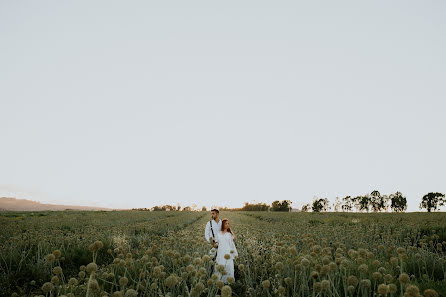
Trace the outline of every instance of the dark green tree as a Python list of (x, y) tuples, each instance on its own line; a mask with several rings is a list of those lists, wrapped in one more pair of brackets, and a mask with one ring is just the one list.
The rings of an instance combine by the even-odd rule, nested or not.
[(284, 200), (280, 202), (277, 200), (273, 202), (270, 209), (272, 211), (291, 211), (291, 203), (293, 203), (289, 200)]
[(440, 193), (436, 192), (430, 192), (422, 197), (422, 200), (419, 207), (420, 209), (425, 208), (429, 212), (437, 210), (438, 208), (439, 207), (444, 205), (446, 201), (445, 198), (445, 194)]
[(369, 196), (370, 200), (370, 204), (371, 208), (374, 212), (378, 212), (384, 209), (384, 200), (379, 191), (375, 190), (371, 192), (371, 193)]
[(389, 202), (390, 198), (386, 195), (382, 195), (379, 191), (375, 190), (374, 189), (369, 196), (370, 200), (370, 204), (371, 208), (374, 212), (387, 211), (389, 206)]
[(317, 197), (313, 200), (312, 207), (312, 211), (315, 212), (324, 212), (329, 210), (329, 202), (327, 198), (317, 198)]
[(369, 213), (370, 199), (369, 195), (365, 195), (363, 196), (358, 196), (353, 198), (354, 203), (357, 210), (361, 211), (361, 212), (365, 210)]
[(264, 203), (250, 204), (247, 202), (245, 202), (245, 204), (241, 209), (241, 210), (246, 211), (266, 211), (269, 209), (269, 205), (268, 205)]
[(308, 212), (310, 208), (311, 207), (309, 203), (305, 204), (304, 204), (301, 209), (302, 212)]
[(168, 205), (164, 205), (160, 206), (154, 206), (152, 209), (152, 211), (175, 211), (177, 210), (176, 206)]
[(353, 210), (354, 203), (353, 202), (353, 198), (351, 196), (347, 196), (342, 199), (342, 205), (341, 207), (343, 211), (348, 212)]
[(273, 211), (279, 211), (281, 207), (281, 205), (280, 201), (277, 200), (272, 202), (270, 210)]
[(391, 194), (389, 197), (391, 202), (391, 209), (395, 212), (402, 212), (406, 211), (407, 207), (407, 201), (406, 197), (403, 196), (401, 192), (396, 192), (395, 194)]

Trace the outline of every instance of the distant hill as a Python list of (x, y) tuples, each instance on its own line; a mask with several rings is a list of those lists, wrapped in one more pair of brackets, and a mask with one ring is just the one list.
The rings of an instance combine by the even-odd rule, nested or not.
[(68, 210), (113, 210), (109, 208), (94, 207), (86, 206), (59, 205), (51, 204), (43, 204), (39, 202), (25, 199), (20, 199), (4, 197), (0, 197), (0, 211), (39, 211), (50, 210), (57, 211), (70, 209)]

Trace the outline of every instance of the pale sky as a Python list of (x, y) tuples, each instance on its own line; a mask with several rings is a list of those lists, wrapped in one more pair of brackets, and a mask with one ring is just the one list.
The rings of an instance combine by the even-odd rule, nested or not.
[(0, 1), (0, 196), (26, 198), (47, 203), (99, 206), (117, 208), (150, 207), (161, 204), (242, 206), (245, 201), (270, 203), (275, 200), (290, 199), (296, 209), (313, 200), (313, 196), (326, 197), (332, 202), (338, 196), (367, 194), (376, 189), (385, 195), (400, 191), (408, 198), (409, 210), (417, 210), (422, 196), (430, 191), (446, 193), (446, 37), (446, 1), (107, 1), (6, 1)]

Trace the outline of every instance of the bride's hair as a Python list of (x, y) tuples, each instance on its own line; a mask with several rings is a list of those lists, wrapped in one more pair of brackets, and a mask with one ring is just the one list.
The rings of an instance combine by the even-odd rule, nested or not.
[[(229, 222), (229, 219), (225, 218), (222, 220), (221, 231), (224, 231), (225, 229), (225, 224), (228, 220)], [(230, 232), (234, 237), (234, 234), (231, 229), (232, 228), (228, 228), (228, 232)]]

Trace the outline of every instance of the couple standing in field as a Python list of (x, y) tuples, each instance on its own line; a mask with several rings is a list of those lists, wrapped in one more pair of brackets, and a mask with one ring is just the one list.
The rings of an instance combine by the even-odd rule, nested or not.
[(210, 243), (212, 246), (210, 253), (213, 258), (214, 256), (215, 266), (214, 272), (215, 271), (221, 280), (225, 283), (227, 283), (227, 278), (231, 276), (234, 280), (234, 259), (238, 257), (238, 253), (234, 243), (235, 239), (235, 236), (230, 227), (229, 220), (226, 218), (220, 221), (218, 209), (211, 209), (211, 220), (206, 224), (205, 231), (205, 235), (206, 241)]

